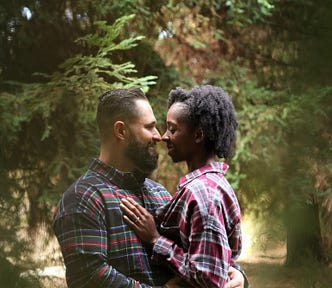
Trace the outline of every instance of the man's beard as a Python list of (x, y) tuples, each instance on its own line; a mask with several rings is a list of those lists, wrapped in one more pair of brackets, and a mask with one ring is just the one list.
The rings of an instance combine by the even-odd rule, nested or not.
[(153, 170), (157, 168), (158, 160), (158, 153), (156, 152), (152, 156), (150, 152), (149, 153), (149, 148), (150, 146), (154, 146), (156, 145), (152, 141), (146, 145), (138, 141), (136, 137), (132, 133), (132, 136), (129, 142), (128, 147), (126, 152), (126, 156), (135, 164), (137, 169), (141, 172), (142, 172), (146, 175), (148, 175), (153, 172)]

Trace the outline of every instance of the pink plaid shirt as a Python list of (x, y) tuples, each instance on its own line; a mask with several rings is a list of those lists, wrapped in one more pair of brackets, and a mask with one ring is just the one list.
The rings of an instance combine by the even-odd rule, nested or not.
[(228, 270), (230, 265), (241, 270), (235, 262), (241, 252), (241, 219), (239, 203), (233, 190), (224, 175), (228, 168), (227, 164), (220, 162), (214, 162), (188, 174), (180, 179), (177, 192), (170, 203), (157, 210), (156, 217), (162, 235), (154, 245), (152, 259), (160, 263), (167, 264), (178, 274), (194, 286), (201, 287), (223, 287), (228, 279)]

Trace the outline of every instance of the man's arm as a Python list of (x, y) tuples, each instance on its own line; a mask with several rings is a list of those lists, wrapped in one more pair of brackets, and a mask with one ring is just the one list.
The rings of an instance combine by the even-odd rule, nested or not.
[(82, 212), (65, 215), (55, 220), (53, 225), (54, 231), (58, 239), (62, 252), (66, 268), (66, 275), (67, 283), (70, 288), (95, 287), (150, 287), (124, 275), (108, 264), (107, 257), (108, 244), (107, 243), (107, 233), (104, 224), (96, 219), (87, 214)]
[(99, 192), (89, 185), (83, 185), (75, 184), (65, 193), (58, 206), (54, 217), (53, 226), (54, 231), (60, 245), (66, 268), (66, 279), (69, 288), (98, 287), (106, 288), (109, 287), (150, 287), (131, 278), (121, 273), (110, 263), (109, 256), (112, 252), (113, 247), (109, 247), (108, 233), (111, 227), (107, 227), (105, 214), (107, 210)]
[(230, 267), (228, 273), (229, 278), (230, 278), (229, 282), (226, 283), (225, 288), (248, 288), (249, 286), (249, 284), (245, 274), (243, 270), (240, 267), (240, 270), (237, 269), (231, 266)]

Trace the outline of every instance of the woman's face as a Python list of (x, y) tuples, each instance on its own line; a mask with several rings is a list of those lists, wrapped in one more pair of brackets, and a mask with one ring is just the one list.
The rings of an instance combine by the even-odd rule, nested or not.
[(188, 120), (186, 116), (188, 112), (185, 104), (175, 102), (169, 109), (167, 115), (167, 130), (162, 137), (162, 140), (166, 143), (168, 151), (168, 155), (172, 158), (173, 162), (188, 161), (192, 158), (195, 141), (195, 137), (194, 130), (190, 125)]

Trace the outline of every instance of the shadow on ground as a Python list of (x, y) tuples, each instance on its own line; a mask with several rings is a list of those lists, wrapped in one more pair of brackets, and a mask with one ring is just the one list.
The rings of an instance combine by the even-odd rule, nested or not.
[(332, 288), (332, 268), (323, 266), (322, 265), (309, 263), (308, 265), (294, 268), (295, 267), (288, 267), (280, 263), (262, 262), (264, 261), (252, 263), (244, 262), (240, 263), (247, 275), (250, 283), (250, 288), (261, 288), (265, 287), (272, 288)]

